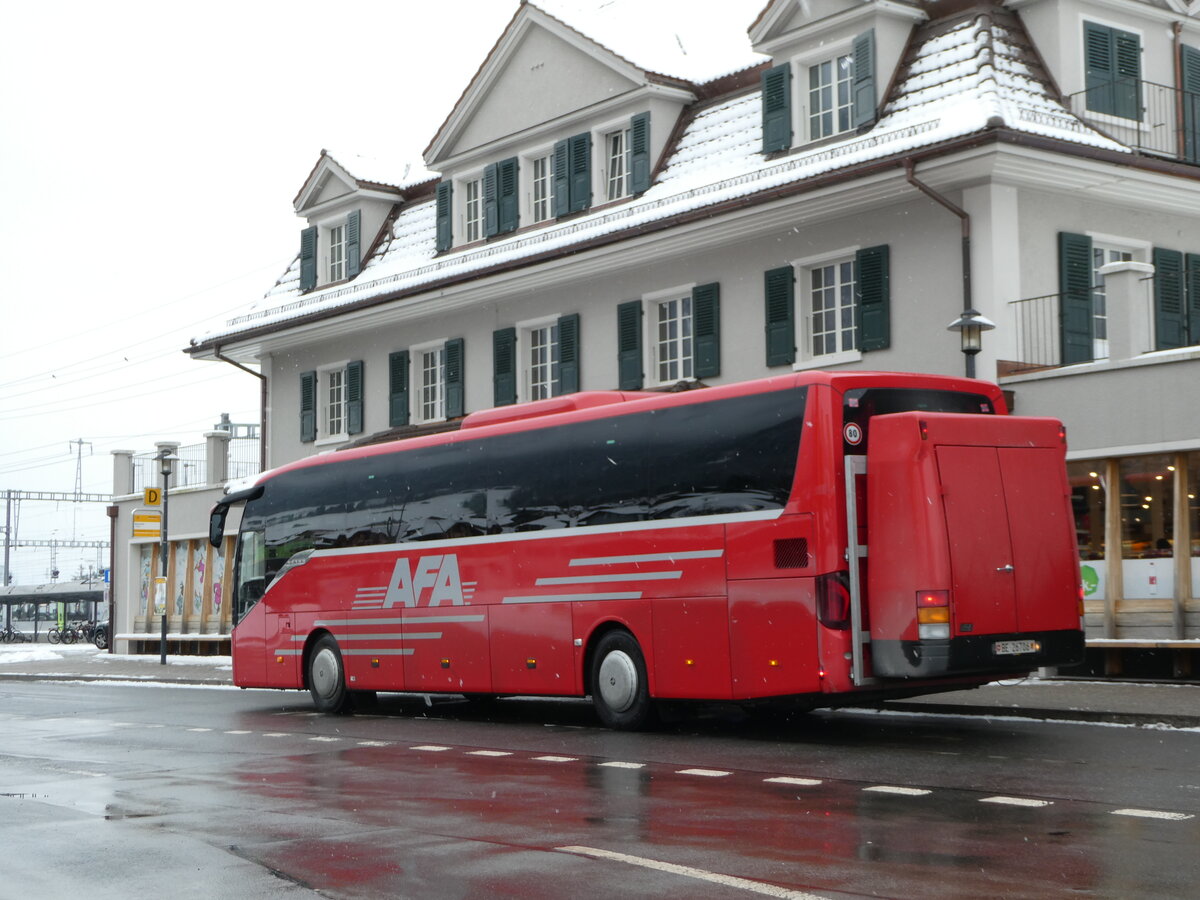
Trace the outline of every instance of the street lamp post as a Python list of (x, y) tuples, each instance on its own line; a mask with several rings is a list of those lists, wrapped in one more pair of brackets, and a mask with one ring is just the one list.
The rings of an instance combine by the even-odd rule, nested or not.
[(162, 511), (160, 552), (161, 570), (161, 592), (162, 605), (161, 614), (160, 665), (167, 665), (167, 619), (168, 593), (167, 588), (168, 566), (168, 502), (169, 480), (173, 470), (173, 464), (179, 458), (172, 454), (170, 448), (165, 447), (159, 451), (160, 470), (162, 477)]
[(947, 330), (960, 332), (961, 350), (965, 357), (965, 373), (968, 378), (976, 378), (975, 356), (980, 352), (982, 344), (982, 332), (994, 329), (995, 324), (976, 310), (972, 308), (968, 308), (954, 321), (947, 326)]

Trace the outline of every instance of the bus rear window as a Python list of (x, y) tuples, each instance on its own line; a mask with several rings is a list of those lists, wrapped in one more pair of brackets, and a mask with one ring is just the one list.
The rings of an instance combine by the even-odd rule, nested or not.
[[(847, 391), (843, 399), (844, 454), (865, 454), (868, 443), (870, 418), (877, 415), (916, 411), (973, 414), (995, 414), (993, 401), (985, 395), (964, 392), (902, 388), (865, 388)], [(853, 444), (845, 439), (848, 431), (853, 434), (853, 430), (844, 426), (858, 425), (859, 440)]]

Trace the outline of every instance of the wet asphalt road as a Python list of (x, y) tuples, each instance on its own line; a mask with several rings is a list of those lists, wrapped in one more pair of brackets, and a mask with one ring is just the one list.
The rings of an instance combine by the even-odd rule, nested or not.
[(487, 706), (386, 695), (372, 714), (336, 719), (313, 715), (306, 694), (125, 685), (2, 682), (0, 691), (0, 898), (125, 897), (151, 893), (182, 897), (862, 897), (1196, 897), (1200, 886), (1200, 732), (844, 711), (763, 723), (720, 709), (640, 735), (604, 731), (586, 703), (509, 700)]

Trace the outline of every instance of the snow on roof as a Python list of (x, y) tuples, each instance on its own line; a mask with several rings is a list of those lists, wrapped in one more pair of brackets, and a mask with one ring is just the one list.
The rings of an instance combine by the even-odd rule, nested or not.
[(222, 328), (201, 337), (197, 343), (235, 338), (240, 332), (286, 322), (291, 319), (470, 275), (487, 269), (575, 246), (585, 241), (659, 222), (744, 196), (805, 181), (827, 173), (982, 132), (1000, 119), (1012, 130), (1118, 152), (1129, 149), (1092, 130), (1061, 105), (1028, 65), (1022, 37), (1002, 23), (1015, 21), (999, 10), (963, 18), (917, 45), (877, 124), (868, 132), (777, 158), (761, 154), (761, 103), (757, 90), (703, 107), (689, 123), (651, 189), (627, 203), (474, 247), (437, 256), (434, 244), (434, 201), (419, 202), (401, 209), (388, 236), (355, 282), (301, 295), (296, 261), (262, 300)]
[(722, 0), (718, 3), (703, 4), (702, 12), (694, 0), (531, 0), (531, 4), (568, 25), (642, 69), (695, 82), (706, 81), (759, 64), (769, 58), (751, 49), (747, 26), (762, 10), (767, 0)]
[(322, 152), (337, 163), (358, 181), (392, 186), (398, 188), (416, 184), (436, 178), (436, 174), (428, 171), (420, 161), (401, 160), (358, 153), (325, 149)]

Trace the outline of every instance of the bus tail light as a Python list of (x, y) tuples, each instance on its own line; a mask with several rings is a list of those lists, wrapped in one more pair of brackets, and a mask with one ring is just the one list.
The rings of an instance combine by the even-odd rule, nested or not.
[(916, 600), (918, 628), (918, 637), (922, 640), (950, 639), (950, 626), (949, 591), (941, 590), (917, 591)]
[(848, 630), (850, 623), (850, 596), (848, 572), (840, 571), (819, 576), (816, 583), (818, 620), (826, 627), (838, 630)]

